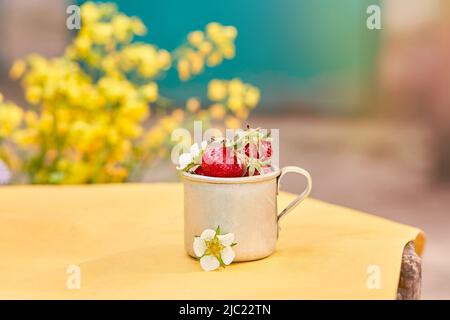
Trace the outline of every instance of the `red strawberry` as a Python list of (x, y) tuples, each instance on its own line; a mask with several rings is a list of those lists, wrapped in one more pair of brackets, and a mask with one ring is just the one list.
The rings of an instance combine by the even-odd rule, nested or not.
[(271, 157), (272, 153), (272, 146), (270, 141), (262, 141), (261, 143), (261, 147), (262, 159), (268, 159)]
[[(252, 150), (252, 155), (251, 157), (254, 158), (258, 159), (259, 157), (259, 153), (257, 149), (257, 146), (253, 145), (252, 144), (251, 152)], [(246, 156), (250, 157), (250, 148), (250, 144), (248, 143), (247, 143), (244, 148), (244, 153), (245, 151)]]
[[(252, 146), (252, 158), (259, 159), (260, 155), (259, 151), (261, 151), (262, 157), (260, 159), (265, 160), (270, 158), (272, 154), (272, 149), (271, 142), (269, 141), (261, 141), (260, 147), (257, 151), (257, 146)], [(247, 156), (250, 157), (250, 144), (246, 144), (244, 148), (244, 151)]]
[(244, 172), (244, 166), (242, 162), (236, 155), (231, 148), (227, 148), (223, 146), (211, 145), (213, 146), (208, 147), (202, 157), (202, 163), (201, 165), (204, 176), (219, 177), (241, 177)]
[(200, 166), (198, 167), (194, 170), (194, 172), (195, 174), (204, 176), (205, 175), (201, 166)]

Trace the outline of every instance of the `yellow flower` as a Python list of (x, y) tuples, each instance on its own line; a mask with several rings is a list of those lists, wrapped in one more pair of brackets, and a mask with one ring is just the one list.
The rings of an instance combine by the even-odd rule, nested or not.
[(206, 29), (208, 36), (214, 39), (216, 38), (220, 35), (222, 31), (222, 27), (219, 23), (215, 22), (210, 22), (212, 23), (207, 24)]
[(219, 101), (225, 99), (227, 93), (227, 89), (226, 85), (223, 81), (217, 80), (213, 80), (209, 82), (208, 87), (208, 98), (213, 101)]
[(134, 16), (131, 21), (131, 27), (134, 33), (141, 36), (145, 34), (146, 32), (147, 31), (145, 26), (139, 18), (135, 18)]
[(42, 95), (42, 90), (40, 87), (36, 86), (31, 86), (26, 89), (26, 99), (30, 104), (34, 104), (35, 105), (39, 103), (41, 99)]
[(183, 120), (185, 115), (183, 110), (179, 109), (175, 109), (172, 113), (172, 116), (175, 121), (179, 123), (181, 123)]
[(203, 32), (199, 31), (193, 31), (188, 34), (188, 39), (189, 43), (195, 46), (199, 46), (203, 41), (204, 37)]
[(52, 148), (47, 149), (45, 156), (47, 162), (53, 162), (56, 158), (58, 153), (56, 149)]
[(114, 146), (115, 145), (119, 142), (120, 138), (120, 137), (115, 127), (111, 127), (113, 128), (109, 128), (107, 135), (107, 140), (109, 144)]
[(28, 127), (32, 127), (36, 125), (38, 122), (38, 117), (36, 113), (37, 112), (31, 111), (27, 111), (24, 116), (24, 120)]
[(24, 73), (26, 69), (26, 64), (23, 60), (19, 59), (14, 62), (10, 70), (10, 72), (9, 74), (11, 78), (15, 80), (16, 79), (20, 78)]
[(167, 132), (171, 132), (175, 129), (177, 128), (178, 124), (176, 120), (173, 117), (167, 116), (160, 120), (160, 123), (163, 129)]
[(110, 17), (116, 13), (117, 9), (117, 8), (116, 4), (112, 3), (103, 3), (98, 5), (100, 11), (102, 16), (107, 18)]
[(226, 128), (232, 129), (236, 129), (240, 127), (241, 123), (237, 118), (233, 117), (229, 116), (231, 117), (227, 117), (225, 121)]
[(95, 24), (92, 29), (92, 37), (94, 42), (101, 44), (106, 44), (111, 40), (113, 32), (113, 28), (111, 24), (103, 22), (101, 22)]
[[(208, 24), (204, 31), (194, 31), (188, 34), (185, 42), (174, 51), (174, 55), (153, 45), (140, 42), (132, 42), (134, 37), (146, 33), (146, 27), (139, 18), (127, 16), (117, 11), (116, 5), (86, 2), (81, 7), (82, 27), (66, 49), (62, 57), (46, 58), (33, 53), (25, 60), (17, 60), (10, 69), (11, 78), (23, 78), (21, 82), (28, 102), (37, 107), (25, 112), (14, 104), (4, 102), (0, 93), (0, 138), (8, 142), (0, 145), (0, 151), (5, 158), (7, 145), (19, 160), (13, 170), (26, 174), (31, 183), (90, 183), (123, 182), (141, 161), (148, 162), (159, 156), (167, 156), (171, 145), (170, 136), (173, 130), (194, 118), (203, 120), (208, 127), (212, 120), (224, 121), (229, 127), (238, 127), (241, 120), (247, 117), (250, 109), (256, 105), (259, 99), (259, 90), (238, 80), (229, 81), (213, 80), (208, 85), (208, 96), (212, 102), (208, 109), (202, 109), (199, 98), (188, 98), (185, 108), (169, 109), (163, 98), (158, 108), (159, 121), (146, 123), (151, 111), (150, 105), (159, 99), (158, 82), (162, 73), (174, 64), (180, 79), (184, 81), (202, 72), (207, 66), (215, 66), (235, 55), (234, 40), (238, 34), (235, 28), (214, 23)], [(13, 157), (8, 156), (8, 165)]]
[(134, 121), (126, 119), (127, 118), (123, 118), (118, 121), (116, 125), (117, 125), (119, 131), (123, 136), (131, 138), (135, 138), (139, 136), (140, 135), (142, 131), (142, 127), (134, 122)]
[(58, 111), (57, 109), (55, 113), (56, 117), (55, 124), (57, 128), (59, 134), (63, 135), (69, 131), (71, 122), (71, 117), (72, 115), (69, 109), (59, 109)]
[(234, 40), (237, 36), (237, 29), (233, 26), (228, 26), (224, 28), (225, 36), (232, 40)]
[(54, 120), (54, 118), (51, 114), (47, 113), (43, 113), (39, 122), (39, 128), (41, 132), (48, 134), (52, 131)]
[(142, 92), (147, 100), (149, 102), (153, 102), (157, 100), (158, 98), (158, 87), (156, 83), (157, 82), (154, 82), (150, 83), (141, 87)]
[(156, 63), (155, 63), (152, 61), (144, 61), (140, 64), (139, 69), (139, 71), (144, 77), (149, 78), (150, 78), (156, 75), (158, 71)]
[(135, 121), (141, 121), (147, 118), (149, 114), (149, 109), (146, 103), (141, 102), (133, 99), (131, 99), (127, 101), (126, 102), (120, 111), (122, 115), (131, 119)]
[(209, 39), (210, 37), (216, 44), (220, 45), (225, 43), (228, 42), (234, 39), (229, 39), (225, 30), (225, 27), (217, 23), (212, 23), (208, 24), (206, 28)]
[(57, 169), (61, 171), (66, 171), (69, 166), (69, 161), (66, 159), (60, 159), (57, 163)]
[(170, 67), (170, 54), (164, 50), (157, 50), (154, 46), (137, 43), (126, 46), (119, 54), (120, 59), (119, 60), (120, 68), (124, 71), (135, 71), (137, 67), (137, 71), (145, 78), (151, 78), (157, 76), (161, 71)]
[(110, 76), (114, 77), (119, 75), (117, 68), (118, 61), (117, 56), (111, 55), (109, 55), (102, 60), (101, 65), (105, 72)]
[(23, 112), (21, 108), (12, 103), (7, 103), (5, 104), (0, 104), (0, 137), (9, 135), (17, 128), (19, 127), (22, 121), (23, 116)]
[(113, 32), (114, 36), (118, 41), (123, 42), (128, 41), (130, 37), (130, 25), (131, 27), (130, 19), (126, 16), (122, 14), (119, 14), (114, 17), (111, 22), (112, 24)]
[(246, 109), (241, 109), (237, 111), (235, 112), (237, 113), (235, 113), (238, 118), (243, 120), (247, 118), (249, 114), (249, 111)]
[(75, 184), (86, 183), (89, 179), (89, 178), (92, 174), (91, 172), (92, 164), (81, 161), (78, 161), (73, 163), (69, 166), (69, 172), (67, 176), (65, 178), (64, 183), (69, 184)]
[(196, 115), (196, 119), (202, 121), (206, 121), (204, 122), (208, 121), (209, 117), (209, 114), (207, 110), (200, 110)]
[(119, 102), (127, 97), (132, 97), (135, 92), (134, 87), (126, 80), (121, 80), (109, 77), (104, 77), (99, 80), (98, 85), (101, 93), (104, 94), (106, 99), (111, 102), (115, 103)]
[(221, 47), (222, 55), (223, 53), (224, 58), (229, 59), (233, 59), (235, 56), (235, 48), (233, 44), (231, 43), (232, 44), (228, 44)]
[(189, 112), (194, 113), (200, 109), (200, 101), (196, 98), (189, 98), (186, 103), (186, 107)]
[(75, 48), (77, 49), (78, 54), (84, 57), (88, 55), (90, 51), (92, 43), (89, 37), (79, 35), (81, 36), (76, 37), (74, 41)]
[(204, 65), (204, 61), (201, 55), (200, 54), (192, 53), (189, 55), (189, 59), (191, 64), (192, 73), (194, 74), (198, 74), (202, 72), (203, 70)]
[(213, 67), (219, 65), (222, 61), (222, 55), (221, 53), (216, 51), (209, 55), (207, 59), (207, 64), (209, 67)]
[(160, 146), (165, 140), (167, 136), (166, 132), (164, 131), (162, 127), (156, 126), (149, 131), (144, 138), (144, 145), (145, 145), (149, 148), (155, 148), (160, 147)]
[(128, 171), (127, 169), (112, 163), (108, 163), (110, 164), (107, 164), (105, 169), (107, 174), (111, 177), (111, 182), (122, 182), (128, 175)]
[(182, 59), (178, 61), (178, 63), (177, 67), (180, 80), (185, 81), (189, 79), (190, 75), (190, 68), (188, 60)]
[(234, 79), (229, 82), (229, 92), (231, 96), (241, 96), (244, 90), (244, 86), (241, 80), (239, 79)]
[(81, 6), (81, 12), (82, 24), (89, 24), (95, 22), (99, 19), (101, 15), (98, 9), (97, 5), (91, 2), (87, 2)]
[(260, 98), (260, 94), (259, 90), (255, 87), (249, 87), (245, 95), (245, 104), (249, 106), (250, 108), (254, 108), (258, 103)]
[(160, 68), (165, 70), (169, 68), (171, 63), (171, 57), (169, 52), (165, 50), (159, 50), (158, 53), (158, 58), (157, 56), (159, 66)]
[(209, 109), (211, 116), (213, 119), (220, 120), (224, 117), (226, 113), (225, 109), (223, 105), (219, 103), (217, 103), (212, 105), (211, 105)]
[(199, 50), (199, 51), (202, 55), (206, 56), (206, 55), (210, 54), (213, 48), (210, 42), (204, 42), (200, 45)]
[(239, 96), (231, 96), (228, 100), (228, 106), (232, 111), (237, 112), (237, 111), (242, 109), (244, 106), (242, 98)]

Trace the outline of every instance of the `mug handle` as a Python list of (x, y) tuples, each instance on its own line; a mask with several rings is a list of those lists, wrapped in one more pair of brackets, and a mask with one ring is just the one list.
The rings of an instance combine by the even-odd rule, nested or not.
[(299, 167), (292, 166), (288, 166), (281, 169), (281, 173), (278, 179), (277, 194), (279, 193), (280, 189), (281, 180), (285, 174), (290, 173), (297, 173), (303, 175), (307, 181), (307, 185), (305, 190), (300, 194), (285, 208), (279, 213), (277, 217), (277, 222), (284, 216), (292, 210), (302, 201), (310, 194), (312, 187), (312, 180), (310, 174), (305, 170)]

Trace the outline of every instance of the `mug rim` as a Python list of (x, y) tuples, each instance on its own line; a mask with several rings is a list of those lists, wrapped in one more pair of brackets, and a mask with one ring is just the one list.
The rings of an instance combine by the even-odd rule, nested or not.
[(272, 166), (273, 171), (269, 173), (255, 176), (245, 177), (235, 177), (231, 178), (225, 177), (215, 177), (205, 176), (193, 174), (186, 172), (181, 172), (183, 179), (184, 179), (196, 182), (212, 183), (219, 184), (237, 184), (252, 183), (261, 182), (269, 180), (276, 178), (281, 174), (281, 170), (278, 167)]

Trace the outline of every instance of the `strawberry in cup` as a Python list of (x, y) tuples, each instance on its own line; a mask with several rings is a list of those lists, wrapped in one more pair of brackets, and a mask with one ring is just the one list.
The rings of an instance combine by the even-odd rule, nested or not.
[(189, 173), (212, 177), (231, 178), (260, 175), (268, 173), (272, 171), (271, 167), (272, 145), (270, 135), (264, 134), (259, 128), (255, 129), (248, 128), (244, 131), (240, 131), (231, 139), (217, 138), (219, 139), (212, 139), (208, 144), (205, 140), (201, 145), (200, 149), (196, 143), (191, 148), (190, 153), (185, 153), (181, 155), (179, 160), (180, 166), (176, 169)]

